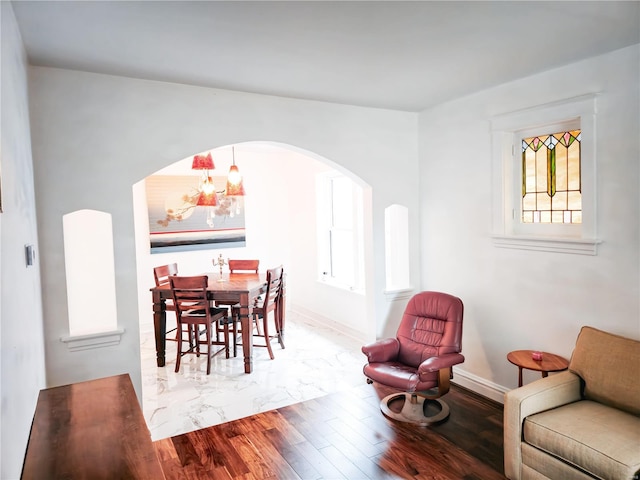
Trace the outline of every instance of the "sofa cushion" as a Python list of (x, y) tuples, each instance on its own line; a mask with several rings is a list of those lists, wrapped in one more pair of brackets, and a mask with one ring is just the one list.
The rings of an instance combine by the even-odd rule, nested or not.
[(593, 476), (572, 465), (565, 462), (545, 452), (526, 443), (521, 443), (522, 457), (521, 480), (547, 480), (551, 479), (560, 480), (594, 480)]
[(585, 326), (581, 329), (570, 361), (569, 370), (580, 376), (584, 381), (584, 397), (640, 416), (640, 358), (640, 342)]
[(575, 465), (594, 476), (603, 479), (631, 479), (640, 468), (640, 418), (636, 416), (599, 403), (587, 400), (583, 400), (526, 417), (524, 424), (524, 441), (570, 464)]

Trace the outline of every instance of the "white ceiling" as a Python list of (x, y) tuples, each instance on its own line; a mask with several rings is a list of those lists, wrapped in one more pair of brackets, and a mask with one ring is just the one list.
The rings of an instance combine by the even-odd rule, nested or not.
[(284, 1), (194, 1), (42, 1), (16, 0), (12, 3), (31, 64), (315, 100), (410, 111), (418, 111), (450, 99), (640, 42), (640, 1), (509, 2), (365, 1)]

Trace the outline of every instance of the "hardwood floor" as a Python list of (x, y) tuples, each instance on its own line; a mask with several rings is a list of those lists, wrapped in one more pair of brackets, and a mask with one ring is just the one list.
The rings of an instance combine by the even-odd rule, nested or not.
[(366, 384), (363, 378), (363, 385), (351, 391), (333, 394), (208, 428), (153, 442), (167, 479), (365, 479), (394, 479), (398, 478), (491, 480), (503, 478), (503, 413), (501, 405), (455, 385), (444, 398), (452, 411), (445, 423), (425, 428), (389, 421), (379, 410), (379, 400), (392, 391), (383, 386)]

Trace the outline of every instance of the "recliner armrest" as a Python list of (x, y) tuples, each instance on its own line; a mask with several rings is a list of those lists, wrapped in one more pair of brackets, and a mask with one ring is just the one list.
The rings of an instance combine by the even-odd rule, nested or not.
[(444, 368), (450, 367), (459, 363), (463, 363), (465, 359), (463, 355), (459, 353), (450, 353), (432, 357), (431, 357), (423, 361), (418, 368), (418, 374), (430, 372), (435, 372)]
[(505, 476), (512, 480), (519, 480), (521, 476), (522, 455), (521, 450), (523, 423), (527, 416), (577, 401), (581, 399), (581, 384), (580, 377), (569, 371), (565, 371), (560, 373), (541, 379), (524, 386), (505, 393), (504, 402), (504, 452)]
[(385, 362), (393, 360), (398, 356), (400, 344), (396, 338), (387, 338), (362, 346), (362, 352), (368, 357), (368, 363), (376, 363)]

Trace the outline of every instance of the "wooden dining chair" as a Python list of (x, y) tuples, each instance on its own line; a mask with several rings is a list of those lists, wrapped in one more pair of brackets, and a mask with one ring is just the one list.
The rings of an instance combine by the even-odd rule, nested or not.
[[(284, 341), (281, 332), (280, 308), (282, 308), (281, 296), (282, 292), (284, 275), (282, 265), (274, 268), (267, 270), (267, 289), (258, 305), (253, 308), (253, 313), (254, 323), (261, 324), (261, 332), (259, 328), (256, 334), (251, 333), (253, 338), (264, 338), (264, 343), (260, 341), (252, 343), (254, 347), (266, 347), (270, 357), (273, 361), (274, 356), (270, 340), (277, 339), (282, 349), (285, 348)], [(269, 332), (269, 318), (272, 317), (275, 331), (272, 335)], [(238, 347), (234, 343), (234, 350)]]
[[(153, 269), (155, 284), (157, 286), (169, 285), (169, 277), (174, 276), (178, 274), (178, 268), (177, 263), (172, 263), (170, 264), (158, 266)], [(169, 340), (174, 341), (178, 340), (177, 323), (176, 327), (166, 330), (166, 339)], [(172, 299), (166, 299), (165, 306), (166, 310), (175, 312), (175, 307)], [(177, 332), (171, 336), (170, 334), (174, 332)]]
[(252, 272), (257, 274), (259, 271), (259, 260), (255, 259), (229, 259), (228, 262), (230, 273)]
[[(228, 308), (211, 307), (207, 293), (208, 277), (204, 275), (186, 277), (170, 276), (169, 280), (177, 316), (178, 336), (178, 345), (175, 372), (179, 372), (181, 357), (187, 354), (195, 354), (199, 357), (201, 352), (200, 347), (206, 344), (207, 366), (206, 375), (210, 374), (212, 357), (224, 350), (226, 358), (229, 358), (229, 325), (231, 321), (228, 315)], [(223, 332), (223, 341), (213, 337), (219, 332)], [(182, 347), (184, 342), (188, 342), (188, 348), (184, 353)], [(214, 352), (213, 346), (223, 346)], [(204, 341), (202, 337), (203, 332), (205, 336)], [(187, 338), (183, 338), (186, 332)]]
[[(259, 266), (260, 262), (259, 259), (229, 259), (228, 262), (229, 269), (231, 274), (259, 274)], [(220, 306), (225, 305), (229, 306), (232, 311), (232, 315), (237, 323), (238, 319), (240, 305), (235, 302), (222, 300), (220, 301), (216, 301), (216, 305)], [(260, 325), (254, 322), (254, 326), (258, 329), (258, 333), (261, 333)], [(234, 357), (237, 353), (237, 347), (236, 349), (237, 342), (234, 341)], [(256, 299), (256, 304), (261, 300), (261, 296)]]

